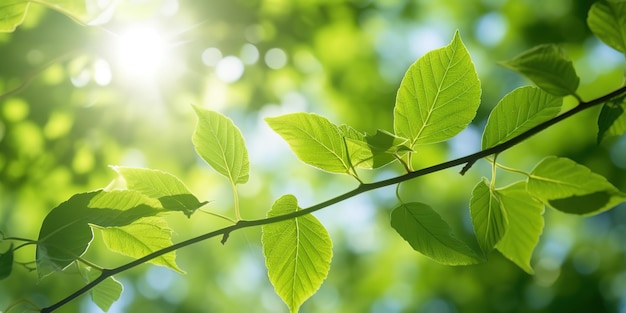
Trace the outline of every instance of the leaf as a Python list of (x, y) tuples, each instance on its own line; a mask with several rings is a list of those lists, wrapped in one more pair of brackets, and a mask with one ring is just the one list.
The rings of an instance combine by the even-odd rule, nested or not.
[(227, 177), (233, 185), (238, 184), (247, 183), (249, 176), (249, 162), (247, 149), (242, 135), (240, 131), (234, 124), (232, 120), (217, 112), (194, 106), (194, 109), (198, 117), (198, 123), (192, 138), (194, 144), (197, 152), (208, 164), (221, 174)]
[(457, 30), (451, 43), (445, 47), (429, 52), (419, 59), (409, 68), (404, 77), (399, 88), (394, 109), (394, 131), (399, 136), (409, 139), (408, 147), (413, 149), (415, 145), (434, 143), (446, 140), (454, 136), (464, 129), (473, 119), (479, 106), (481, 93), (480, 82), (468, 52), (463, 43)]
[(470, 202), (470, 210), (472, 221), (477, 237), (479, 245), (484, 253), (490, 252), (506, 233), (508, 226), (508, 222), (506, 213), (501, 206), (500, 202), (497, 195), (490, 188), (487, 181), (484, 177), (474, 188)]
[[(317, 291), (327, 276), (330, 269), (330, 264), (332, 257), (332, 243), (328, 233), (321, 223), (313, 216), (309, 214), (288, 220), (262, 226), (262, 244), (269, 278), (277, 293), (287, 305), (291, 312), (297, 312), (302, 303)], [(268, 217), (274, 217), (294, 212), (300, 209), (294, 196), (286, 195), (277, 200), (268, 213)]]
[(526, 86), (516, 89), (504, 97), (492, 111), (488, 119), (482, 139), (482, 148), (486, 149), (507, 141), (544, 122), (554, 117), (560, 112), (562, 103), (562, 98), (553, 96), (535, 87)]
[[(123, 291), (123, 285), (113, 277), (111, 276), (105, 279), (90, 290), (90, 294), (93, 302), (102, 310), (106, 312), (108, 311), (113, 303), (118, 300), (120, 296)], [(95, 280), (102, 272), (89, 268), (85, 271), (90, 281)]]
[(576, 73), (572, 62), (566, 56), (561, 48), (554, 44), (543, 44), (530, 49), (513, 58), (512, 60), (501, 62), (499, 64), (505, 67), (522, 74), (531, 80), (540, 88), (556, 96), (575, 95), (580, 80)]
[(3, 0), (4, 4), (0, 4), (0, 32), (13, 32), (23, 21), (26, 15), (30, 3), (24, 0)]
[(172, 211), (182, 211), (188, 218), (200, 207), (207, 202), (200, 203), (198, 199), (194, 196), (179, 178), (169, 173), (157, 170), (140, 168), (118, 167), (112, 167), (124, 179), (129, 190), (136, 190), (153, 199), (157, 199), (165, 210)]
[(350, 169), (348, 157), (343, 137), (339, 127), (332, 123), (327, 119), (317, 114), (300, 112), (302, 113), (293, 113), (265, 119), (269, 126), (287, 142), (292, 150), (300, 160), (307, 164), (332, 173), (348, 173)]
[[(135, 258), (140, 258), (156, 251), (172, 245), (171, 236), (172, 232), (163, 218), (151, 217), (146, 217), (131, 224), (117, 227), (97, 227), (101, 232), (106, 246), (112, 251)], [(174, 251), (153, 259), (147, 262), (168, 267), (180, 273), (185, 273), (177, 265), (175, 261), (176, 256)]]
[[(91, 1), (79, 0), (38, 0), (36, 3), (61, 13), (82, 24), (89, 24), (97, 22), (98, 18), (107, 14), (111, 14), (117, 1), (99, 2), (96, 4)], [(36, 1), (28, 0), (1, 0), (4, 2), (0, 6), (0, 32), (13, 32), (17, 26), (21, 25), (28, 11), (30, 3)]]
[(412, 150), (404, 145), (408, 140), (395, 135), (383, 130), (378, 130), (374, 135), (366, 135), (359, 139), (346, 138), (347, 147), (350, 154), (352, 165), (364, 168), (372, 169), (381, 167), (397, 159), (395, 154)]
[(529, 175), (527, 188), (529, 193), (555, 208), (567, 213), (591, 215), (603, 212), (613, 207), (623, 199), (623, 194), (602, 176), (592, 172), (586, 167), (566, 158), (547, 157), (538, 164)]
[(624, 112), (626, 106), (625, 97), (621, 97), (609, 101), (603, 105), (598, 120), (598, 135), (597, 142), (599, 143), (608, 136), (619, 136), (626, 132), (626, 115)]
[(587, 22), (590, 29), (599, 39), (609, 46), (623, 53), (626, 53), (626, 2), (622, 1), (596, 1), (589, 10)]
[(479, 263), (483, 261), (481, 257), (462, 241), (457, 238), (453, 235), (450, 227), (434, 210), (427, 205), (422, 203), (405, 203), (394, 209), (391, 214), (391, 225), (414, 249), (437, 262), (448, 265), (466, 265)]
[(7, 278), (11, 274), (12, 270), (14, 257), (14, 252), (13, 245), (12, 243), (5, 253), (0, 253), (0, 280)]
[(85, 252), (93, 238), (90, 224), (106, 227), (127, 225), (142, 217), (155, 215), (162, 211), (151, 206), (151, 200), (137, 191), (122, 190), (107, 192), (99, 190), (75, 195), (55, 208), (45, 217), (40, 230), (36, 251), (37, 269), (40, 279), (55, 271), (60, 271), (64, 269), (78, 258)]
[(543, 212), (544, 214), (544, 205), (539, 201), (531, 197), (527, 192), (525, 182), (519, 182), (501, 189), (496, 190), (500, 203), (508, 218), (508, 230), (496, 245), (496, 249), (502, 253), (507, 258), (528, 273), (533, 274), (534, 272), (530, 264), (531, 257), (542, 233), (544, 225)]

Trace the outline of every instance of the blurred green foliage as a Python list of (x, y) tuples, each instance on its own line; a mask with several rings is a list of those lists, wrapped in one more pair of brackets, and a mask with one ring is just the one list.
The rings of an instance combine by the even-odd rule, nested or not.
[[(250, 153), (250, 182), (240, 188), (242, 218), (263, 218), (275, 199), (288, 192), (296, 195), (304, 208), (354, 187), (352, 179), (319, 172), (299, 162), (263, 121), (263, 117), (298, 111), (315, 112), (372, 134), (377, 129), (392, 130), (392, 111), (397, 89), (407, 67), (427, 51), (445, 45), (458, 28), (475, 64), (483, 88), (481, 109), (471, 126), (449, 142), (424, 149), (414, 163), (417, 168), (480, 150), (480, 136), (489, 112), (504, 94), (529, 82), (495, 64), (540, 43), (558, 43), (573, 60), (581, 81), (580, 96), (589, 100), (623, 85), (624, 58), (592, 37), (584, 21), (592, 1), (560, 0), (449, 0), (445, 1), (409, 0), (247, 0), (191, 2), (173, 0), (123, 1), (103, 25), (83, 26), (56, 12), (33, 4), (23, 24), (15, 32), (0, 34), (0, 94), (0, 124), (0, 228), (6, 236), (36, 238), (42, 221), (47, 212), (73, 194), (106, 186), (116, 175), (107, 165), (140, 166), (165, 170), (182, 178), (201, 201), (210, 200), (207, 210), (229, 215), (233, 205), (229, 184), (196, 157), (191, 139), (195, 123), (192, 104), (212, 108), (229, 116), (241, 128)], [(315, 213), (331, 234), (335, 253), (328, 278), (317, 294), (303, 305), (301, 312), (626, 312), (626, 214), (623, 207), (586, 219), (547, 210), (545, 229), (534, 257), (535, 276), (530, 276), (494, 252), (486, 264), (464, 267), (441, 266), (414, 252), (389, 226), (389, 213), (396, 203), (393, 188), (385, 188)], [(179, 264), (188, 274), (184, 276), (164, 268), (146, 265), (115, 277), (126, 287), (120, 299), (110, 312), (282, 312), (286, 309), (269, 284), (260, 245), (260, 228), (233, 233), (224, 247), (216, 239), (177, 251)], [(598, 108), (573, 117), (499, 156), (499, 162), (526, 169), (550, 153), (568, 157), (603, 175), (620, 190), (626, 190), (626, 140), (624, 136), (596, 144)], [(468, 233), (469, 195), (476, 180), (489, 174), (489, 164), (480, 161), (463, 177), (452, 169), (402, 184), (400, 191), (404, 200), (426, 202), (452, 223), (456, 233)], [(74, 269), (37, 282), (36, 274), (18, 266), (9, 278), (0, 282), (0, 309), (22, 298), (46, 307), (84, 284)], [(129, 29), (148, 26), (154, 28), (165, 43), (165, 56), (148, 70), (129, 72), (130, 62), (121, 67), (119, 40)], [(181, 216), (170, 216), (175, 242), (224, 225), (225, 221), (197, 212), (190, 221)], [(86, 258), (104, 266), (116, 266), (129, 259), (108, 253), (98, 233)], [(59, 312), (98, 312), (87, 296), (64, 306)], [(367, 177), (377, 179), (399, 173), (403, 169), (395, 164)], [(32, 261), (35, 249), (18, 249), (15, 260)], [(509, 174), (501, 173), (498, 184), (504, 185)], [(137, 61), (159, 52), (147, 50)]]

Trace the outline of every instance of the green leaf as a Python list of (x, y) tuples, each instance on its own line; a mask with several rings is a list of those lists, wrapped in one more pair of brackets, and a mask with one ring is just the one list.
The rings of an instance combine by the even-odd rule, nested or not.
[(490, 189), (488, 181), (484, 178), (474, 187), (470, 203), (470, 210), (472, 221), (479, 245), (484, 253), (490, 252), (506, 233), (508, 226), (508, 222), (506, 213), (501, 206), (498, 196)]
[[(163, 218), (153, 217), (146, 217), (126, 226), (112, 227), (97, 227), (101, 232), (106, 246), (112, 251), (134, 258), (140, 258), (161, 249), (172, 245), (171, 237), (172, 232)], [(177, 265), (175, 261), (176, 256), (175, 250), (162, 256), (153, 259), (148, 262), (158, 265), (168, 267), (180, 273), (185, 273)]]
[(407, 71), (401, 83), (397, 96), (394, 111), (394, 131), (399, 136), (409, 139), (408, 147), (413, 149), (415, 145), (433, 143), (446, 140), (454, 136), (464, 129), (473, 119), (480, 103), (481, 89), (479, 80), (469, 54), (462, 41), (457, 31), (451, 43), (445, 47), (429, 52), (415, 62)]
[(153, 199), (157, 199), (165, 210), (172, 211), (181, 211), (189, 217), (200, 207), (207, 202), (201, 203), (189, 190), (179, 178), (169, 173), (157, 170), (140, 168), (118, 167), (112, 167), (126, 181), (126, 187), (130, 190), (136, 190)]
[(539, 201), (531, 197), (526, 190), (526, 182), (519, 182), (501, 189), (496, 190), (500, 203), (508, 218), (508, 230), (497, 244), (496, 247), (503, 255), (525, 271), (530, 274), (534, 272), (530, 264), (531, 257), (542, 233), (544, 225), (543, 212), (544, 214), (544, 205)]
[(404, 144), (409, 140), (402, 138), (383, 130), (378, 130), (374, 135), (366, 135), (359, 139), (346, 138), (346, 141), (351, 160), (353, 166), (364, 168), (372, 169), (381, 167), (395, 160), (397, 154), (411, 150)]
[[(90, 294), (93, 302), (102, 310), (106, 312), (108, 311), (113, 303), (118, 300), (120, 296), (123, 291), (123, 285), (113, 277), (111, 276), (105, 279), (97, 285), (90, 290)], [(90, 268), (89, 267), (86, 271), (89, 281), (93, 281), (102, 273), (98, 271)]]
[(603, 106), (598, 119), (598, 135), (597, 142), (599, 143), (604, 139), (610, 136), (619, 136), (626, 132), (626, 114), (624, 114), (626, 106), (625, 97), (622, 97), (613, 99), (603, 105)]
[(566, 158), (547, 157), (538, 164), (529, 175), (527, 188), (529, 193), (553, 207), (566, 213), (582, 214), (589, 215), (603, 212), (615, 206), (624, 199), (624, 194), (622, 193), (602, 176), (594, 173), (586, 167)]
[[(269, 278), (277, 293), (287, 305), (291, 312), (297, 312), (302, 303), (317, 291), (327, 276), (330, 269), (330, 264), (332, 257), (332, 243), (328, 233), (321, 223), (313, 216), (309, 214), (296, 218), (262, 226), (262, 244)], [(300, 210), (295, 197), (291, 195), (285, 195), (277, 200), (268, 213), (268, 217), (280, 216)]]
[(517, 56), (511, 60), (499, 63), (503, 66), (512, 70), (520, 73), (528, 78), (536, 84), (540, 88), (556, 96), (575, 95), (580, 80), (576, 73), (572, 63), (566, 56), (561, 48), (553, 44), (543, 44), (530, 49)]
[(106, 192), (99, 190), (75, 195), (55, 208), (45, 217), (40, 230), (36, 251), (37, 269), (40, 279), (55, 271), (60, 271), (64, 269), (78, 258), (85, 252), (93, 238), (93, 234), (89, 224), (105, 227), (121, 226), (130, 224), (140, 218), (157, 214), (162, 211), (150, 205), (155, 202), (137, 191), (122, 190)]
[(526, 86), (516, 89), (504, 97), (492, 111), (488, 119), (482, 139), (482, 148), (486, 149), (507, 141), (540, 124), (554, 117), (560, 112), (562, 103), (562, 98), (553, 96), (535, 87)]
[(480, 263), (484, 260), (465, 243), (454, 236), (450, 227), (434, 210), (427, 205), (422, 203), (405, 203), (394, 209), (391, 214), (391, 225), (414, 249), (437, 262), (448, 265), (464, 265)]
[(13, 32), (23, 21), (26, 15), (30, 3), (24, 0), (4, 0), (2, 4), (0, 4), (0, 32)]
[(12, 271), (14, 256), (13, 244), (11, 244), (9, 248), (6, 252), (2, 253), (0, 253), (0, 280), (7, 278), (11, 273)]
[(626, 53), (626, 2), (622, 1), (596, 1), (589, 10), (587, 22), (590, 29), (599, 39), (609, 46), (623, 53)]
[(238, 184), (247, 183), (249, 176), (249, 163), (248, 154), (244, 139), (240, 131), (234, 124), (232, 120), (217, 112), (194, 106), (194, 109), (198, 117), (198, 123), (192, 138), (194, 144), (197, 152), (205, 161), (217, 171), (228, 178), (233, 185)]
[(302, 113), (293, 113), (265, 119), (269, 126), (285, 140), (299, 159), (305, 163), (326, 171), (334, 173), (348, 173), (350, 170), (348, 155), (345, 142), (339, 127), (332, 123), (327, 119), (317, 114), (300, 112)]

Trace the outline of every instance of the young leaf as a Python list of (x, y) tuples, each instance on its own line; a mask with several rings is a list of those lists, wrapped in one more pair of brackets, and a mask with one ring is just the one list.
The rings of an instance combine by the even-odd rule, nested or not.
[[(325, 228), (315, 217), (309, 214), (289, 220), (262, 226), (262, 244), (269, 278), (277, 293), (287, 305), (291, 312), (297, 312), (302, 303), (317, 291), (328, 274), (332, 257), (332, 242)], [(268, 213), (268, 217), (283, 215), (299, 210), (296, 198), (291, 195), (285, 195), (277, 200)]]
[[(102, 311), (107, 312), (110, 308), (113, 303), (118, 300), (123, 290), (123, 285), (114, 278), (115, 277), (110, 276), (91, 289), (90, 293), (92, 300)], [(98, 277), (101, 272), (90, 268), (86, 269), (86, 276), (88, 277), (88, 281), (92, 281)]]
[(6, 252), (2, 253), (0, 253), (0, 280), (7, 278), (11, 273), (13, 264), (14, 256), (13, 244), (11, 244), (9, 248)]
[(136, 190), (153, 199), (157, 199), (165, 210), (170, 211), (181, 211), (189, 217), (200, 207), (206, 203), (201, 203), (188, 189), (180, 179), (173, 175), (162, 171), (150, 169), (122, 167), (112, 167), (126, 181), (126, 187), (130, 190)]
[(589, 10), (587, 22), (590, 29), (599, 39), (609, 46), (623, 53), (626, 53), (626, 2), (622, 1), (596, 1)]
[(626, 132), (626, 114), (624, 114), (626, 106), (625, 97), (621, 97), (612, 100), (604, 104), (601, 110), (598, 120), (598, 133), (597, 142), (600, 143), (605, 138), (611, 136), (619, 136)]
[(394, 129), (396, 134), (409, 140), (408, 147), (413, 149), (415, 145), (433, 143), (446, 140), (456, 135), (466, 127), (474, 117), (480, 102), (481, 89), (479, 80), (469, 54), (462, 41), (457, 31), (450, 44), (445, 47), (429, 52), (419, 59), (409, 68), (404, 77), (399, 88), (394, 109)]
[(479, 245), (485, 254), (490, 252), (506, 233), (508, 226), (508, 222), (506, 213), (502, 208), (497, 194), (490, 189), (488, 181), (484, 178), (474, 187), (470, 203), (470, 210), (472, 221)]
[(345, 147), (344, 138), (338, 126), (332, 123), (327, 119), (316, 114), (300, 112), (302, 113), (293, 113), (265, 119), (269, 126), (285, 140), (299, 159), (305, 163), (326, 171), (334, 173), (348, 173), (350, 169), (347, 151)]
[(512, 70), (520, 73), (528, 78), (536, 84), (540, 88), (556, 96), (575, 95), (580, 80), (576, 73), (572, 63), (565, 55), (561, 48), (553, 44), (543, 44), (535, 47), (517, 56), (511, 60), (499, 63), (503, 66)]
[(626, 197), (602, 176), (591, 172), (589, 169), (567, 158), (547, 157), (534, 168), (528, 179), (527, 189), (530, 194), (545, 202), (556, 209), (567, 213), (591, 215), (603, 212), (622, 202)]
[(23, 21), (25, 17), (29, 7), (30, 3), (23, 0), (4, 0), (2, 4), (0, 4), (0, 32), (13, 32)]
[(535, 87), (526, 86), (516, 89), (504, 97), (492, 111), (488, 119), (482, 139), (482, 148), (486, 149), (507, 141), (551, 118), (555, 117), (561, 111), (562, 98), (553, 96)]
[(353, 166), (364, 168), (372, 169), (381, 167), (395, 160), (395, 155), (402, 152), (411, 151), (405, 144), (408, 140), (397, 136), (383, 130), (379, 130), (373, 135), (366, 135), (359, 139), (346, 138), (346, 141), (351, 160)]
[(232, 120), (217, 112), (194, 106), (198, 119), (198, 123), (192, 138), (194, 144), (197, 152), (208, 164), (221, 174), (225, 176), (234, 184), (238, 184), (247, 183), (249, 176), (249, 162), (247, 149), (245, 145), (244, 139), (240, 131), (234, 124)]
[(90, 224), (106, 227), (127, 225), (143, 217), (155, 215), (162, 211), (151, 206), (154, 201), (135, 191), (121, 190), (107, 192), (100, 190), (75, 195), (55, 208), (45, 217), (40, 230), (36, 251), (37, 269), (40, 279), (54, 271), (61, 271), (82, 255), (86, 250), (93, 237)]
[(496, 190), (500, 203), (508, 218), (508, 230), (496, 245), (496, 249), (502, 253), (503, 255), (525, 271), (530, 274), (534, 272), (530, 264), (532, 254), (538, 242), (544, 226), (544, 221), (543, 217), (544, 209), (544, 205), (539, 201), (531, 197), (527, 192), (525, 182), (519, 182), (501, 189)]
[(428, 205), (420, 203), (405, 203), (394, 209), (391, 214), (391, 225), (414, 249), (437, 262), (448, 265), (464, 265), (480, 263), (484, 260), (465, 243), (454, 236), (448, 224), (431, 208)]
[[(112, 251), (135, 258), (139, 258), (161, 249), (172, 245), (171, 236), (172, 232), (163, 218), (153, 217), (146, 217), (126, 226), (112, 227), (98, 227), (101, 231), (106, 246)], [(185, 273), (177, 265), (175, 261), (176, 256), (174, 251), (148, 261), (154, 264), (168, 267), (180, 273)]]

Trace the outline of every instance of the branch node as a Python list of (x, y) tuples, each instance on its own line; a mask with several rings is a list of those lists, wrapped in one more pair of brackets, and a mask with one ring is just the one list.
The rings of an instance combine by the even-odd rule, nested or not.
[(220, 242), (221, 242), (222, 245), (226, 245), (225, 244), (229, 237), (230, 233), (231, 232), (225, 232), (227, 233), (224, 233), (222, 238)]
[(460, 172), (461, 175), (463, 176), (473, 165), (477, 160), (475, 159), (467, 162), (465, 166), (464, 166)]

